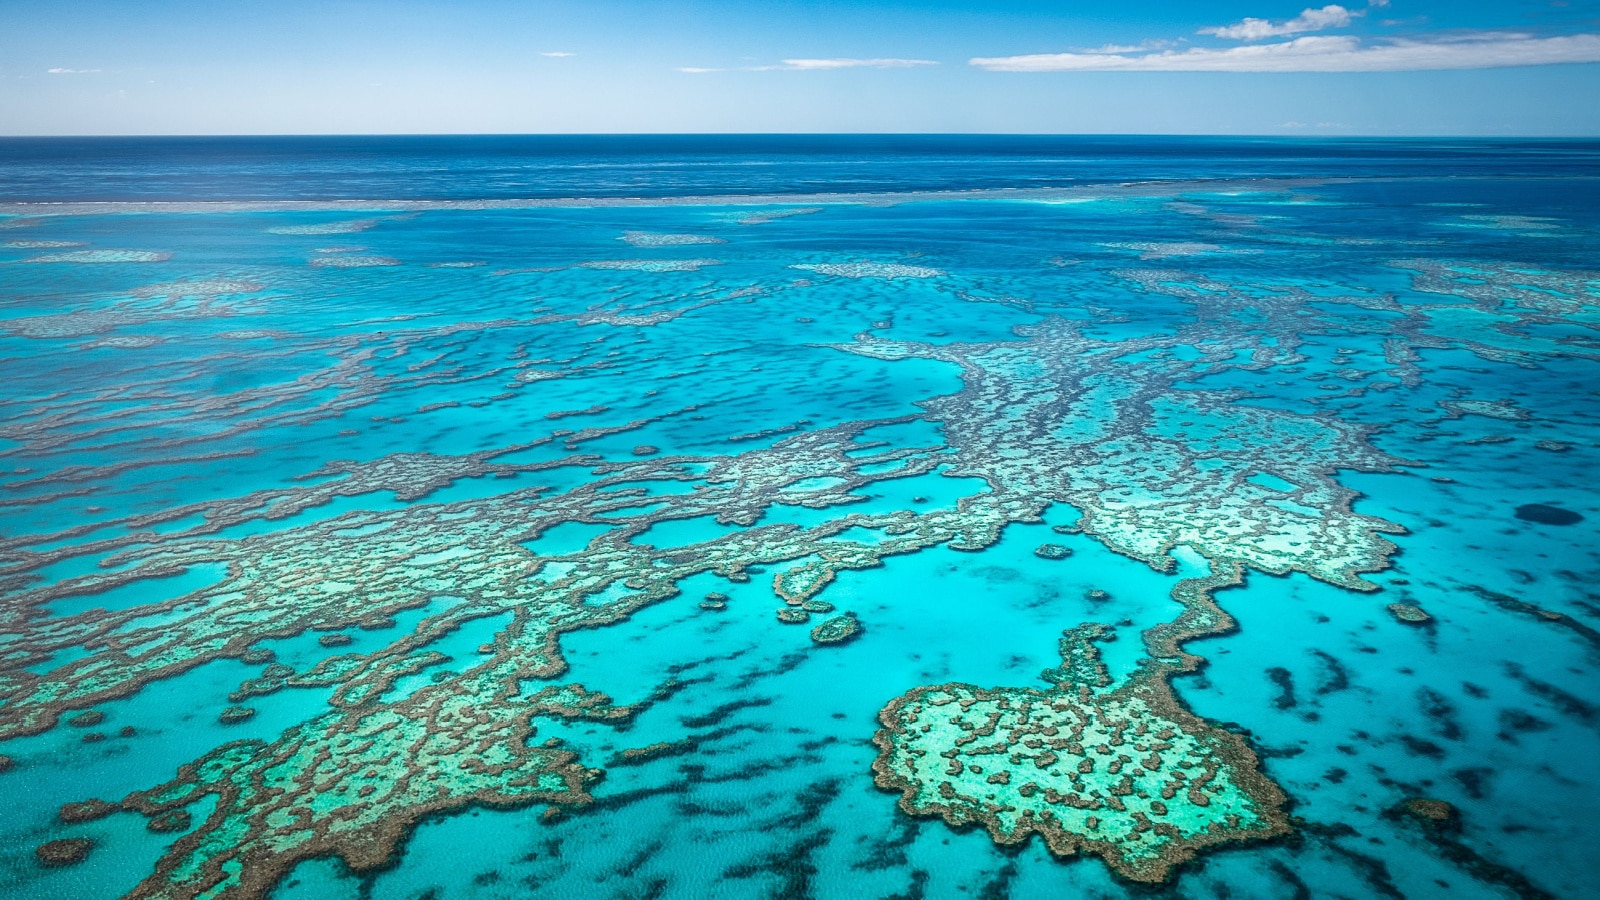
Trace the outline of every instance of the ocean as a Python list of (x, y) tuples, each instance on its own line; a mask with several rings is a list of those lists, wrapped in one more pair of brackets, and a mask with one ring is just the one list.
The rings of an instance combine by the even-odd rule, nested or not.
[(1600, 491), (1600, 141), (709, 135), (610, 137), (47, 138), (0, 139), (0, 898), (493, 898), (1600, 897)]

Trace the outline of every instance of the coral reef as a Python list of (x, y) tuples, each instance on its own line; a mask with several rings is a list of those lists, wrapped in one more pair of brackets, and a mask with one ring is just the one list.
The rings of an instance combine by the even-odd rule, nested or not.
[(1414, 625), (1423, 625), (1433, 621), (1432, 616), (1421, 608), (1414, 605), (1399, 603), (1388, 604), (1386, 608), (1399, 622)]
[[(217, 803), (200, 827), (177, 841), (156, 868), (129, 896), (137, 898), (192, 898), (224, 895), (265, 896), (278, 879), (302, 859), (337, 854), (356, 872), (385, 866), (410, 828), (425, 815), (474, 805), (507, 807), (541, 803), (583, 803), (589, 799), (584, 787), (595, 778), (570, 752), (527, 746), (537, 708), (506, 692), (493, 670), (374, 709), (333, 712), (290, 730), (272, 742), (244, 741), (228, 744), (182, 768), (172, 782), (126, 797), (125, 807), (175, 825), (173, 814), (214, 795)], [(481, 697), (475, 691), (486, 684), (494, 686)]]
[[(959, 681), (913, 688), (882, 709), (875, 777), (910, 813), (981, 825), (1001, 844), (1039, 836), (1056, 855), (1093, 854), (1132, 881), (1159, 882), (1204, 848), (1286, 834), (1285, 801), (1240, 736), (1185, 710), (1170, 679), (1200, 665), (1183, 644), (1233, 626), (1212, 595), (1253, 572), (1299, 574), (1360, 593), (1388, 562), (1400, 524), (1360, 512), (1336, 472), (1395, 472), (1406, 462), (1373, 446), (1374, 428), (1335, 404), (1420, 381), (1421, 350), (1445, 349), (1526, 367), (1557, 356), (1600, 358), (1594, 345), (1552, 328), (1594, 306), (1594, 274), (1404, 259), (1416, 299), (1239, 284), (1153, 267), (1116, 273), (1128, 289), (1188, 311), (1157, 328), (1122, 330), (1115, 310), (1079, 318), (949, 268), (878, 262), (804, 263), (767, 285), (708, 283), (713, 259), (604, 260), (498, 271), (496, 284), (581, 275), (609, 287), (572, 308), (544, 289), (515, 320), (375, 319), (297, 335), (279, 320), (218, 331), (218, 320), (266, 316), (274, 303), (253, 273), (163, 283), (4, 320), (5, 337), (42, 354), (66, 340), (106, 357), (150, 356), (120, 380), (63, 392), (50, 385), (7, 403), (0, 450), (13, 472), (0, 503), (18, 509), (76, 503), (54, 532), (0, 537), (0, 741), (103, 721), (96, 707), (213, 664), (250, 666), (219, 720), (250, 721), (250, 698), (320, 687), (328, 704), (275, 736), (220, 745), (120, 802), (175, 840), (134, 898), (263, 898), (299, 861), (335, 856), (360, 873), (392, 863), (417, 821), (470, 808), (543, 807), (549, 820), (589, 803), (599, 771), (538, 733), (548, 719), (625, 724), (636, 709), (561, 680), (563, 635), (617, 624), (710, 578), (771, 584), (779, 625), (833, 613), (840, 575), (934, 548), (981, 552), (1010, 526), (1073, 520), (1052, 526), (1160, 571), (1210, 571), (1173, 589), (1180, 615), (1144, 633), (1146, 659), (1114, 684), (1095, 645), (1113, 634), (1099, 625), (1069, 630), (1041, 687), (984, 687)], [(638, 403), (559, 389), (564, 378), (634, 376), (641, 333), (719, 304), (747, 304), (837, 343), (805, 347), (960, 374), (960, 387), (870, 414), (899, 416), (816, 426), (807, 407), (766, 419), (675, 392), (699, 355), (676, 343), (649, 362), (673, 367)], [(269, 440), (316, 433), (362, 461), (319, 458), (237, 497), (218, 483), (100, 516), (105, 485), (248, 458)], [(858, 291), (843, 305), (857, 325), (899, 329), (873, 293), (926, 292), (1028, 313), (1025, 326), (964, 341), (910, 328), (846, 340), (832, 309), (782, 305), (821, 291)], [(534, 433), (390, 453), (378, 426), (461, 416), (512, 397), (522, 405), (502, 420)], [(1239, 385), (1293, 373), (1315, 351), (1334, 355), (1304, 404), (1274, 403)], [(1540, 424), (1512, 400), (1469, 400), (1464, 389), (1430, 407), (1440, 418)], [(1222, 252), (1202, 240), (1120, 244), (1150, 262)], [(297, 250), (294, 288), (429, 272), (309, 272)], [(85, 250), (34, 257), (33, 262), (158, 261), (164, 253)], [(639, 248), (718, 243), (721, 238), (630, 230), (620, 239)], [(332, 246), (311, 267), (390, 266), (397, 260)], [(863, 627), (847, 612), (809, 630), (818, 645), (851, 640)], [(699, 744), (674, 741), (621, 752), (614, 765), (695, 752)], [(376, 226), (366, 220), (273, 228), (278, 235), (340, 235)], [(545, 535), (569, 524), (594, 528), (581, 549), (546, 550)], [(1516, 517), (1554, 526), (1582, 520), (1576, 511), (1530, 503)], [(93, 799), (61, 808), (63, 823), (106, 816), (113, 804)], [(494, 624), (474, 655), (446, 645), (461, 629)], [(206, 352), (186, 355), (162, 343), (189, 329), (206, 332)], [(911, 442), (878, 441), (870, 432), (895, 425), (927, 429)], [(751, 226), (818, 208), (761, 211), (737, 220)], [(543, 345), (539, 328), (581, 334), (581, 343)], [(1594, 640), (1564, 613), (1523, 610)], [(90, 843), (47, 843), (67, 863)], [(731, 366), (717, 380), (767, 389)], [(1401, 621), (1427, 622), (1419, 607), (1392, 604)], [(1038, 559), (1064, 560), (1071, 548), (1043, 543)], [(710, 591), (698, 607), (723, 611), (729, 597)], [(708, 631), (735, 623), (732, 616), (699, 618)], [(1083, 595), (1091, 606), (1112, 600), (1097, 586)]]
[(1194, 717), (1175, 700), (1164, 674), (1144, 672), (1114, 690), (1090, 641), (1103, 638), (1097, 626), (1064, 637), (1062, 667), (1047, 673), (1051, 688), (986, 688), (956, 683), (917, 688), (893, 701), (879, 713), (884, 727), (874, 738), (881, 753), (873, 766), (878, 786), (901, 793), (900, 807), (911, 815), (938, 815), (953, 825), (980, 824), (1001, 844), (1019, 843), (1037, 834), (1058, 857), (1084, 852), (1100, 856), (1117, 874), (1134, 881), (1160, 883), (1200, 849), (1217, 844), (1271, 838), (1288, 832), (1283, 793), (1257, 770), (1255, 757), (1240, 737)]
[(88, 800), (63, 805), (58, 812), (58, 821), (64, 824), (73, 824), (98, 820), (118, 810), (116, 805), (97, 799), (92, 798)]
[(661, 260), (604, 260), (583, 262), (579, 265), (585, 268), (607, 270), (634, 271), (657, 273), (676, 272), (693, 272), (708, 266), (720, 265), (720, 260), (704, 258), (695, 259)]
[(309, 261), (309, 266), (321, 268), (358, 268), (391, 267), (401, 265), (401, 261), (392, 257), (378, 256), (352, 256), (338, 255), (316, 257)]
[(840, 644), (845, 643), (859, 636), (863, 630), (854, 612), (847, 612), (826, 620), (811, 631), (811, 639), (819, 645)]
[(687, 234), (657, 233), (641, 231), (627, 231), (618, 239), (636, 247), (657, 247), (714, 244), (728, 243), (725, 239), (709, 235)]
[(101, 249), (103, 250), (81, 250), (39, 255), (24, 261), (30, 263), (78, 263), (101, 264), (130, 263), (151, 263), (167, 261), (172, 257), (170, 253), (158, 251)]
[(78, 838), (52, 840), (36, 847), (35, 856), (40, 865), (49, 868), (69, 866), (83, 862), (87, 859), (94, 847), (93, 840)]
[(826, 275), (850, 278), (870, 278), (893, 279), (903, 278), (918, 279), (935, 278), (947, 274), (942, 271), (934, 268), (911, 265), (865, 262), (849, 263), (797, 264), (790, 268)]

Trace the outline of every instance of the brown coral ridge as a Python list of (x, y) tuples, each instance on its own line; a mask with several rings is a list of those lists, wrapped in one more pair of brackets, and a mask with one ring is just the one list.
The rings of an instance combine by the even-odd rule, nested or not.
[[(850, 515), (801, 533), (786, 525), (758, 526), (690, 550), (656, 547), (633, 540), (659, 522), (713, 515), (752, 527), (774, 499), (821, 509), (859, 501), (858, 489), (873, 482), (926, 474), (938, 465), (927, 448), (885, 449), (870, 456), (850, 457), (856, 435), (869, 427), (915, 420), (905, 417), (814, 431), (736, 457), (676, 458), (601, 466), (598, 480), (562, 495), (548, 496), (545, 488), (526, 488), (482, 501), (416, 506), (397, 512), (351, 514), (290, 531), (231, 541), (172, 536), (150, 549), (123, 551), (140, 564), (126, 571), (89, 576), (17, 595), (18, 607), (176, 573), (193, 564), (227, 562), (229, 576), (215, 587), (161, 603), (114, 613), (96, 611), (52, 622), (47, 630), (31, 619), (18, 623), (29, 659), (48, 660), (58, 649), (117, 632), (103, 651), (41, 676), (22, 670), (0, 690), (9, 700), (0, 711), (0, 736), (40, 733), (76, 707), (128, 695), (151, 681), (175, 676), (208, 660), (250, 653), (261, 640), (360, 623), (428, 603), (425, 585), (451, 581), (481, 598), (424, 621), (417, 631), (369, 658), (337, 657), (328, 683), (368, 681), (340, 693), (336, 704), (380, 694), (422, 646), (466, 622), (514, 609), (540, 620), (529, 669), (551, 677), (561, 670), (556, 642), (561, 632), (615, 622), (637, 607), (675, 595), (677, 580), (704, 571), (739, 581), (747, 565), (819, 556), (823, 567), (862, 568), (880, 565), (882, 556), (914, 552), (953, 539), (993, 542), (1002, 524), (999, 512), (980, 502), (923, 514)], [(568, 520), (614, 526), (593, 547), (566, 557), (539, 557), (518, 544)], [(664, 510), (607, 518), (614, 510), (636, 510), (642, 490), (615, 486), (644, 480), (709, 482), (713, 485)], [(829, 539), (858, 525), (889, 530), (893, 537), (872, 547)], [(536, 575), (554, 559), (577, 559), (579, 572), (559, 579), (513, 578), (511, 572)], [(811, 480), (821, 472), (838, 472), (837, 485), (774, 494), (772, 489)], [(437, 469), (418, 462), (384, 480), (397, 489), (412, 475), (433, 479)], [(140, 618), (180, 610), (193, 612), (156, 631), (138, 627)], [(314, 552), (329, 579), (321, 584), (306, 579), (299, 560)], [(582, 599), (612, 586), (629, 589), (619, 600), (600, 607)], [(432, 552), (456, 556), (445, 567), (411, 562)], [(866, 476), (858, 468), (894, 462), (900, 467)], [(684, 471), (689, 462), (710, 467), (705, 476)], [(350, 537), (355, 528), (380, 529), (375, 536)], [(273, 687), (238, 691), (236, 701)], [(228, 596), (226, 604), (210, 605), (206, 597)], [(307, 602), (286, 603), (284, 589)], [(251, 630), (233, 624), (254, 615)], [(309, 493), (328, 496), (320, 484)]]
[[(1333, 480), (1336, 470), (1394, 472), (1403, 461), (1371, 446), (1371, 429), (1327, 415), (1300, 415), (1248, 405), (1238, 392), (1178, 388), (1206, 374), (1237, 369), (1265, 369), (1300, 357), (1285, 348), (1299, 344), (1291, 311), (1273, 311), (1287, 319), (1273, 329), (1282, 343), (1277, 348), (1259, 347), (1249, 363), (1236, 362), (1238, 346), (1206, 337), (1217, 325), (1208, 318), (1177, 337), (1154, 336), (1109, 342), (1093, 339), (1072, 322), (1054, 319), (1015, 329), (1021, 342), (972, 344), (891, 341), (864, 334), (837, 348), (880, 359), (935, 359), (961, 367), (964, 390), (921, 403), (942, 426), (956, 457), (949, 474), (988, 480), (1013, 521), (1035, 522), (1053, 502), (1071, 506), (1082, 514), (1074, 526), (1118, 553), (1171, 572), (1176, 548), (1186, 545), (1215, 564), (1228, 559), (1274, 575), (1297, 571), (1339, 586), (1371, 591), (1361, 574), (1381, 570), (1396, 546), (1379, 535), (1406, 532), (1400, 524), (1352, 511), (1358, 494)], [(1187, 362), (1171, 352), (1177, 345), (1192, 345), (1203, 358)], [(1279, 491), (1251, 479), (1269, 473), (1293, 488)], [(1213, 317), (1220, 301), (1206, 294), (1203, 308)], [(1166, 283), (1149, 275), (1152, 291)]]
[(641, 764), (659, 759), (688, 755), (697, 749), (701, 741), (695, 738), (687, 738), (679, 740), (658, 742), (647, 746), (623, 749), (609, 761), (608, 766), (615, 767)]
[(226, 744), (196, 762), (182, 766), (173, 782), (125, 797), (123, 806), (151, 817), (151, 830), (178, 830), (189, 825), (186, 808), (213, 794), (217, 805), (196, 830), (178, 839), (149, 876), (127, 896), (136, 900), (180, 900), (216, 896), (263, 898), (299, 861), (336, 855), (357, 873), (391, 866), (411, 829), (426, 816), (474, 807), (515, 808), (538, 804), (582, 805), (592, 801), (586, 787), (603, 774), (580, 766), (574, 753), (550, 747), (528, 747), (534, 714), (555, 702), (547, 695), (531, 707), (521, 699), (492, 691), (480, 697), (459, 685), (456, 690), (423, 692), (407, 701), (362, 714), (335, 712), (289, 730), (274, 742), (242, 741)]
[[(923, 402), (927, 415), (817, 429), (740, 455), (636, 459), (608, 464), (583, 456), (530, 464), (504, 464), (498, 458), (563, 439), (571, 451), (583, 440), (639, 428), (649, 420), (563, 433), (515, 447), (457, 457), (402, 453), (367, 463), (332, 463), (317, 475), (328, 480), (117, 521), (128, 533), (66, 545), (110, 525), (101, 521), (54, 535), (0, 540), (19, 589), (50, 564), (95, 553), (126, 566), (19, 592), (0, 613), (0, 629), (16, 634), (21, 651), (0, 705), (0, 735), (38, 734), (73, 712), (220, 658), (251, 656), (259, 641), (342, 628), (424, 605), (441, 592), (466, 598), (375, 653), (333, 657), (292, 682), (338, 686), (331, 703), (342, 717), (396, 715), (412, 702), (385, 698), (401, 678), (434, 663), (427, 645), (469, 622), (509, 612), (514, 622), (483, 651), (493, 659), (460, 676), (487, 708), (519, 680), (556, 677), (564, 667), (557, 644), (563, 632), (617, 623), (644, 605), (675, 595), (683, 578), (706, 572), (745, 583), (749, 567), (790, 563), (773, 587), (800, 614), (838, 571), (879, 566), (886, 557), (943, 545), (972, 552), (993, 545), (1007, 522), (1037, 522), (1050, 503), (1072, 504), (1083, 516), (1066, 530), (1095, 537), (1119, 553), (1170, 570), (1174, 547), (1190, 546), (1218, 570), (1301, 571), (1330, 583), (1366, 590), (1358, 574), (1379, 569), (1392, 546), (1377, 535), (1400, 527), (1351, 510), (1354, 494), (1332, 480), (1336, 470), (1390, 471), (1398, 461), (1372, 448), (1368, 431), (1327, 416), (1303, 416), (1247, 406), (1236, 393), (1181, 387), (1208, 373), (1292, 363), (1301, 330), (1313, 326), (1304, 297), (1269, 298), (1204, 284), (1194, 295), (1198, 324), (1182, 334), (1103, 342), (1058, 319), (1021, 329), (1017, 341), (932, 346), (863, 338), (841, 349), (887, 359), (918, 357), (955, 363), (964, 375), (960, 393)], [(393, 387), (457, 382), (448, 356), (418, 361), (399, 379), (369, 370), (376, 348), (351, 337), (328, 372), (256, 398), (271, 408), (247, 421), (230, 418), (234, 396), (188, 410), (185, 422), (219, 420), (225, 436), (342, 414)], [(938, 473), (982, 477), (992, 490), (962, 499), (955, 510), (842, 514), (813, 529), (761, 521), (776, 502), (823, 510), (865, 501), (871, 483)], [(57, 598), (84, 596), (218, 562), (228, 566), (227, 579), (212, 588), (144, 607), (51, 619), (35, 614)], [(595, 465), (592, 483), (560, 493), (534, 487), (461, 503), (414, 503), (462, 478), (511, 475), (576, 464)], [(411, 505), (400, 511), (351, 514), (235, 541), (213, 536), (244, 521), (286, 518), (331, 500), (389, 489)], [(1217, 633), (1231, 623), (1202, 588), (1186, 582), (1194, 593), (1177, 624), (1147, 634), (1157, 669), (1175, 673), (1198, 664), (1177, 649), (1184, 635)], [(35, 453), (67, 454), (61, 433), (121, 445), (122, 412), (99, 418), (70, 415), (30, 422), (18, 433)], [(940, 423), (949, 447), (890, 449), (865, 457), (858, 438), (868, 428), (920, 419)], [(686, 547), (653, 547), (643, 537), (655, 524), (707, 516), (741, 531)], [(612, 527), (581, 554), (545, 557), (520, 545), (567, 521)], [(288, 838), (259, 822), (225, 819), (203, 823), (196, 834), (271, 855), (301, 851), (261, 849)], [(1246, 308), (1267, 314), (1274, 345), (1225, 327), (1231, 340), (1216, 341), (1218, 318)], [(460, 378), (513, 376), (518, 385), (572, 373), (601, 362), (544, 371), (520, 362)], [(398, 355), (424, 347), (421, 341), (495, 325), (468, 323), (376, 342)], [(659, 509), (640, 511), (646, 481), (700, 482)], [(302, 413), (278, 406), (333, 386), (348, 400)], [(26, 669), (71, 646), (93, 654), (39, 676)], [(68, 491), (108, 474), (102, 468), (52, 476)], [(1273, 492), (1249, 481), (1258, 471), (1278, 474), (1295, 489)], [(840, 538), (858, 526), (885, 536), (871, 545)], [(181, 445), (144, 440), (135, 449), (169, 454)], [(316, 786), (307, 781), (286, 790), (286, 803)], [(1179, 346), (1199, 350), (1197, 362), (1175, 357)], [(799, 424), (737, 439), (796, 432)], [(1148, 280), (1152, 291), (1172, 281), (1169, 273)], [(409, 817), (406, 799), (394, 799), (396, 816)], [(1242, 363), (1239, 341), (1256, 342)], [(158, 532), (152, 525), (196, 521)]]
[[(952, 826), (981, 825), (999, 845), (1020, 844), (1037, 834), (1058, 858), (1086, 852), (1101, 857), (1117, 876), (1134, 882), (1161, 883), (1170, 880), (1177, 868), (1207, 848), (1283, 837), (1292, 832), (1283, 791), (1261, 771), (1258, 757), (1241, 736), (1203, 720), (1186, 709), (1171, 690), (1171, 676), (1198, 668), (1203, 660), (1178, 650), (1178, 644), (1197, 636), (1225, 633), (1235, 624), (1210, 598), (1214, 590), (1242, 582), (1242, 567), (1232, 563), (1213, 575), (1179, 582), (1172, 594), (1186, 609), (1176, 622), (1150, 629), (1144, 640), (1154, 660), (1115, 689), (1104, 690), (1110, 679), (1092, 642), (1107, 640), (1108, 630), (1095, 623), (1067, 631), (1061, 642), (1063, 665), (1044, 674), (1053, 688), (983, 688), (957, 683), (920, 687), (892, 700), (878, 715), (883, 727), (873, 736), (880, 753), (872, 766), (876, 786), (900, 794), (898, 808), (912, 816), (938, 816)], [(899, 744), (927, 733), (947, 716), (941, 711), (925, 721), (911, 711), (927, 702), (955, 712), (948, 721), (963, 732), (941, 756), (950, 762), (927, 779), (945, 779), (936, 787), (899, 768), (903, 752)], [(964, 795), (948, 779), (984, 773), (986, 786), (1021, 784), (1015, 795), (1033, 805), (1023, 809), (995, 800), (996, 794)], [(1191, 755), (1168, 775), (1155, 801), (1133, 777), (1160, 774), (1179, 741), (1187, 743)], [(1203, 830), (1184, 833), (1161, 819), (1184, 803), (1211, 815)], [(1111, 736), (1098, 746), (1088, 746), (1085, 728), (1111, 723)], [(1133, 820), (1122, 840), (1106, 832), (1113, 816)], [(1084, 779), (1102, 767), (1118, 780), (1097, 787)], [(963, 717), (976, 706), (991, 710), (980, 722)], [(1137, 753), (1117, 753), (1136, 740), (1147, 741)], [(1133, 796), (1146, 804), (1145, 811), (1130, 811)], [(1230, 804), (1221, 800), (1229, 786), (1237, 793)], [(1146, 833), (1160, 841), (1154, 849), (1144, 845)], [(1068, 821), (1087, 809), (1076, 830)], [(1134, 722), (1130, 709), (1147, 718)]]
[[(41, 677), (27, 675), (10, 687), (28, 700), (5, 708), (0, 727), (15, 733), (49, 728), (64, 714), (105, 697), (121, 696), (214, 658), (254, 654), (263, 640), (371, 621), (423, 604), (435, 585), (458, 585), (469, 598), (422, 620), (411, 633), (370, 654), (331, 656), (303, 674), (268, 665), (256, 694), (285, 684), (334, 686), (333, 713), (289, 731), (275, 742), (227, 745), (185, 769), (176, 781), (125, 801), (168, 828), (181, 817), (161, 818), (207, 794), (219, 795), (222, 804), (165, 856), (135, 897), (259, 896), (287, 866), (307, 857), (339, 854), (358, 870), (390, 856), (417, 817), (474, 804), (581, 803), (581, 783), (596, 776), (563, 753), (556, 783), (505, 783), (499, 770), (482, 770), (475, 747), (420, 711), (429, 703), (468, 703), (489, 729), (514, 716), (571, 715), (615, 720), (629, 713), (578, 687), (548, 688), (503, 709), (529, 679), (552, 679), (564, 670), (558, 640), (566, 631), (612, 624), (647, 604), (677, 596), (680, 580), (703, 571), (741, 582), (748, 566), (813, 558), (846, 569), (881, 565), (881, 559), (958, 539), (973, 548), (996, 541), (1006, 515), (982, 498), (967, 498), (955, 511), (848, 515), (809, 529), (757, 523), (773, 499), (819, 509), (857, 502), (868, 483), (929, 473), (939, 465), (928, 448), (897, 449), (856, 440), (867, 427), (913, 421), (914, 417), (821, 429), (734, 457), (678, 458), (602, 466), (592, 484), (552, 497), (541, 487), (460, 503), (411, 506), (401, 511), (353, 514), (242, 541), (196, 540), (192, 534), (170, 536), (157, 547), (132, 552), (144, 570), (91, 577), (102, 590), (113, 579), (148, 577), (200, 561), (228, 560), (227, 580), (189, 597), (127, 611), (66, 620), (101, 634), (180, 607), (194, 613), (155, 630), (133, 630), (100, 653)], [(429, 645), (469, 622), (504, 613), (513, 621), (480, 650), (489, 660), (397, 700), (387, 696), (400, 678), (439, 661)], [(658, 522), (715, 515), (746, 527), (714, 542), (662, 548), (634, 540)], [(613, 531), (568, 557), (541, 557), (517, 544), (568, 520), (609, 524)], [(645, 479), (708, 483), (664, 510), (637, 511), (643, 489), (619, 486)], [(435, 784), (444, 793), (405, 793), (419, 767), (438, 783), (442, 767), (463, 784)], [(869, 547), (835, 539), (855, 526), (883, 531), (887, 538)], [(43, 654), (57, 641), (84, 638), (56, 628), (28, 636)], [(565, 575), (540, 577), (548, 560), (569, 559), (574, 568)], [(347, 769), (380, 749), (383, 759), (354, 778)], [(435, 733), (450, 747), (417, 750), (421, 735)], [(439, 467), (419, 465), (412, 474), (433, 480)], [(836, 473), (825, 487), (791, 488)], [(553, 747), (526, 751), (552, 761)], [(358, 722), (394, 723), (371, 730)], [(685, 472), (691, 462), (710, 471)]]

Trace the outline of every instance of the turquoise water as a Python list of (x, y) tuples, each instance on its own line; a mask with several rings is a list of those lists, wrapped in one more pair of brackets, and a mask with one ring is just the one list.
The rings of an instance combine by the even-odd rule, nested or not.
[[(67, 153), (11, 141), (0, 216), (0, 839), (0, 897), (649, 897), (1600, 896), (1599, 500), (1591, 479), (1600, 451), (1600, 170), (1590, 144), (1071, 144), (931, 141), (921, 145), (560, 146), (282, 147)], [(1127, 723), (1129, 788), (1094, 747), (1104, 723)], [(1028, 705), (1033, 721), (974, 744), (990, 702)], [(861, 631), (843, 644), (814, 641), (812, 629), (848, 611)], [(1094, 825), (1057, 802), (1079, 765)], [(73, 840), (82, 860), (46, 866), (36, 848)], [(406, 178), (468, 155), (459, 179)], [(60, 810), (93, 797), (111, 804), (90, 817)], [(1097, 738), (1065, 747), (1074, 716)], [(1117, 797), (1162, 826), (1136, 829)], [(950, 691), (983, 702), (937, 706)]]

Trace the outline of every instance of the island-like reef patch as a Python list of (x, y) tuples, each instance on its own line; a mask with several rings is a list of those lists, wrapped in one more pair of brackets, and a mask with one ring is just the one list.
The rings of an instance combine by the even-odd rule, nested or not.
[(1161, 883), (1205, 846), (1274, 837), (1288, 832), (1282, 791), (1258, 771), (1256, 757), (1240, 737), (1191, 714), (1176, 702), (1166, 677), (1146, 669), (1114, 689), (1092, 641), (1102, 639), (1103, 627), (1091, 624), (1067, 631), (1061, 642), (1063, 665), (1042, 674), (1051, 687), (981, 687), (961, 682), (919, 687), (893, 700), (879, 713), (883, 727), (874, 737), (880, 753), (873, 767), (878, 786), (901, 793), (900, 808), (911, 815), (938, 815), (952, 825), (981, 824), (999, 844), (1016, 844), (1038, 833), (1052, 853), (1063, 858), (1083, 851), (1100, 856), (1119, 876), (1138, 882)]

